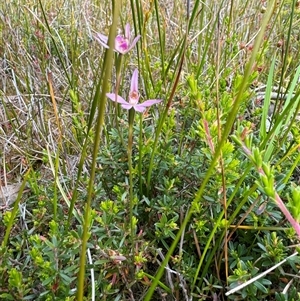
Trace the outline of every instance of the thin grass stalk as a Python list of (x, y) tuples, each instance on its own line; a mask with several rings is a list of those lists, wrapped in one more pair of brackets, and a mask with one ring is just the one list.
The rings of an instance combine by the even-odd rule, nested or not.
[[(144, 80), (144, 84), (146, 96), (149, 100), (150, 96), (151, 87), (150, 89), (150, 83), (152, 88), (155, 86), (153, 77), (152, 77), (150, 60), (148, 52), (147, 41), (146, 26), (149, 19), (150, 13), (153, 8), (153, 2), (151, 2), (150, 7), (150, 8), (146, 14), (145, 20), (143, 17), (143, 25), (141, 28), (141, 34), (142, 38), (141, 39), (142, 43), (141, 50), (142, 48), (143, 62), (141, 65), (139, 60), (138, 62), (141, 70), (142, 76)], [(147, 70), (147, 74), (145, 70), (145, 68)]]
[[(267, 135), (260, 145), (260, 149), (264, 149), (266, 146), (266, 145), (270, 146), (270, 142), (272, 138), (276, 133), (281, 132), (278, 130), (278, 126), (281, 125), (282, 122), (286, 114), (287, 113), (289, 112), (291, 108), (294, 104), (293, 102), (290, 102), (283, 112), (278, 117), (278, 118), (275, 123), (269, 131)], [(269, 161), (270, 158), (272, 154), (272, 152), (268, 152), (268, 155), (265, 154), (264, 159), (265, 161)], [(300, 95), (300, 93), (297, 93), (293, 98), (293, 99), (297, 99)]]
[[(214, 36), (215, 29), (217, 24), (217, 22), (215, 21), (212, 26), (211, 30), (207, 30), (207, 33), (205, 37), (204, 38), (202, 33), (203, 27), (200, 28), (201, 32), (200, 36), (199, 37), (201, 42), (201, 46), (199, 43), (200, 43), (198, 40), (198, 55), (200, 52), (200, 56), (198, 57), (200, 61), (197, 66), (196, 78), (198, 78), (202, 72), (203, 70), (203, 68), (207, 60), (208, 56), (207, 54), (210, 47), (212, 43)], [(211, 19), (213, 17), (211, 13), (207, 19)], [(203, 18), (205, 9), (203, 7)], [(202, 45), (203, 43), (204, 45), (204, 46)], [(210, 20), (209, 23), (211, 22)], [(203, 51), (202, 49), (203, 46)]]
[[(48, 145), (46, 146), (47, 152), (47, 158), (48, 158), (52, 173), (56, 182), (55, 184), (60, 192), (63, 199), (69, 208), (69, 212), (71, 207), (69, 200), (65, 192), (65, 191), (61, 185), (61, 184), (58, 177), (55, 176), (55, 168), (56, 170), (55, 164), (56, 164), (52, 159), (52, 153), (50, 150)], [(73, 207), (72, 214), (73, 215), (74, 215), (78, 222), (81, 222), (82, 220), (81, 216)]]
[[(282, 113), (278, 117), (275, 124), (269, 132), (262, 144), (261, 149), (263, 149), (263, 146), (267, 144), (267, 147), (264, 154), (264, 161), (267, 161), (266, 162), (270, 160), (274, 154), (273, 152), (275, 148), (274, 140), (277, 135), (280, 135), (280, 131), (281, 131), (285, 124), (291, 120), (291, 115), (294, 110), (297, 103), (292, 101), (290, 101)], [(293, 99), (300, 101), (300, 92), (297, 92)]]
[[(163, 283), (164, 282), (159, 281), (158, 284), (166, 293), (171, 294), (172, 294), (172, 292), (170, 288)], [(156, 279), (153, 276), (147, 273), (143, 272), (144, 275), (150, 279), (152, 280)]]
[[(289, 124), (286, 128), (283, 135), (281, 140), (281, 144), (282, 144), (287, 141), (288, 137), (288, 136), (291, 132), (291, 130), (299, 114), (300, 108), (300, 99), (298, 95), (297, 100), (297, 106), (294, 112), (294, 114), (292, 118), (288, 118), (286, 119)], [(276, 149), (275, 154), (278, 154), (280, 151), (280, 149)]]
[(162, 81), (165, 82), (165, 74), (164, 70), (165, 62), (165, 32), (162, 27), (160, 22), (159, 13), (159, 7), (158, 0), (154, 0), (154, 4), (155, 10), (156, 20), (159, 38), (159, 45), (160, 55), (161, 69)]
[[(138, 26), (136, 26), (136, 22), (134, 22), (135, 28), (135, 36), (137, 36), (138, 32), (142, 33), (143, 16), (142, 4), (140, 0), (135, 0), (136, 13), (137, 13)], [(131, 4), (132, 12), (133, 17), (135, 17), (134, 10), (133, 0), (131, 0)]]
[[(214, 170), (216, 164), (218, 160), (222, 149), (228, 137), (236, 118), (237, 113), (243, 99), (243, 94), (246, 88), (248, 83), (248, 79), (251, 74), (253, 66), (254, 65), (259, 48), (263, 39), (264, 32), (273, 13), (274, 8), (275, 0), (273, 0), (268, 3), (268, 6), (262, 23), (261, 28), (253, 48), (252, 54), (248, 63), (246, 67), (243, 81), (241, 83), (240, 89), (232, 108), (229, 114), (223, 133), (222, 137), (218, 144), (210, 165), (206, 173), (206, 175), (199, 189), (196, 194), (195, 198), (193, 202), (198, 203), (202, 197), (206, 186)], [(150, 301), (158, 282), (162, 276), (165, 268), (179, 241), (183, 230), (187, 225), (191, 218), (193, 213), (193, 206), (191, 206), (182, 224), (177, 233), (175, 238), (157, 272), (155, 279), (152, 283), (145, 297), (144, 301)], [(191, 292), (195, 287), (195, 283), (192, 283)]]
[[(232, 37), (234, 34), (234, 29), (231, 27), (234, 22), (233, 10), (234, 8), (234, 0), (229, 0), (230, 4), (228, 3), (224, 4), (225, 0), (223, 0), (219, 5), (219, 9), (217, 13), (216, 22), (216, 28), (217, 32), (223, 30), (225, 36), (221, 37), (221, 42), (219, 39), (217, 43), (222, 43), (222, 39), (224, 39), (223, 44), (227, 40), (229, 41)], [(226, 69), (226, 63), (231, 61), (230, 60), (231, 53), (227, 51), (224, 51), (223, 56), (224, 69), (225, 67)], [(221, 15), (224, 11), (225, 10), (227, 14), (227, 11), (229, 10), (228, 16), (227, 21), (228, 19), (228, 23), (223, 21), (223, 22), (219, 19), (221, 19)], [(223, 9), (225, 8), (223, 7), (228, 5), (230, 9)], [(221, 22), (227, 23), (227, 24), (223, 26), (222, 27)]]
[(259, 133), (260, 138), (263, 140), (266, 138), (267, 130), (269, 130), (270, 129), (266, 129), (266, 125), (268, 117), (268, 112), (270, 104), (271, 99), (272, 85), (274, 73), (275, 63), (275, 58), (274, 58), (271, 64), (268, 76), (266, 89), (263, 103), (264, 102), (262, 111), (260, 128)]
[(59, 174), (58, 175), (59, 167), (59, 155), (60, 153), (59, 148), (57, 148), (55, 160), (55, 165), (54, 178), (55, 176), (54, 183), (53, 201), (53, 218), (56, 223), (57, 221), (57, 213), (58, 195), (58, 188), (56, 184), (57, 180), (58, 182)]
[(78, 192), (78, 188), (81, 177), (81, 173), (83, 169), (84, 161), (86, 157), (86, 151), (88, 143), (88, 135), (87, 133), (83, 147), (81, 151), (80, 159), (79, 161), (77, 175), (75, 184), (73, 190), (72, 197), (70, 203), (68, 214), (68, 217), (66, 226), (66, 230), (68, 230), (70, 227), (71, 219), (73, 215), (73, 211), (75, 206), (75, 203), (77, 199)]
[[(295, 169), (299, 166), (300, 158), (300, 153), (299, 151), (297, 157), (294, 161), (293, 164), (290, 168), (288, 173), (286, 175), (283, 181), (284, 184), (286, 184), (293, 174)], [(300, 147), (300, 142), (297, 146), (296, 144), (297, 149), (299, 149)]]
[[(137, 32), (142, 33), (143, 15), (142, 6), (139, 0), (130, 0), (130, 3), (133, 21), (135, 33), (135, 36), (139, 35), (137, 34), (139, 33)], [(136, 46), (137, 52), (138, 67), (139, 66), (140, 68), (140, 57), (141, 59), (140, 47), (137, 42)]]
[(59, 160), (60, 152), (60, 148), (63, 149), (62, 138), (62, 129), (58, 114), (57, 106), (53, 89), (52, 81), (53, 83), (52, 75), (53, 74), (49, 71), (47, 75), (48, 85), (49, 92), (52, 103), (55, 119), (59, 133), (58, 142), (58, 146), (56, 151), (55, 164), (54, 176), (55, 178), (54, 186), (53, 205), (53, 217), (54, 221), (57, 221), (57, 208), (58, 200), (57, 191), (58, 193), (57, 185), (55, 184), (58, 180)]
[[(300, 66), (298, 66), (296, 72), (290, 85), (288, 94), (284, 106), (283, 105), (284, 111), (279, 115), (278, 115), (275, 123), (266, 136), (261, 145), (261, 150), (268, 144), (264, 157), (265, 162), (269, 160), (273, 154), (274, 146), (274, 140), (276, 136), (280, 134), (280, 131), (285, 124), (290, 120), (292, 112), (293, 112), (296, 106), (296, 100), (300, 101), (299, 97), (300, 93), (298, 91), (293, 97), (293, 92), (296, 88), (300, 74)], [(266, 93), (268, 91), (267, 97), (271, 93), (270, 91), (272, 88), (272, 82), (270, 78), (273, 74), (271, 69), (268, 80)], [(267, 114), (265, 112), (268, 108), (264, 105), (263, 114)], [(269, 102), (269, 99), (266, 99), (266, 102)], [(274, 110), (275, 112), (275, 107)], [(272, 124), (272, 119), (271, 122)]]
[[(170, 59), (165, 71), (165, 74), (167, 74), (174, 63), (174, 61), (178, 61), (177, 62), (174, 68), (176, 70), (178, 70), (181, 63), (181, 59), (177, 60), (176, 57), (177, 55), (180, 59), (182, 56), (186, 49), (186, 46), (183, 45), (187, 45), (186, 37), (187, 33), (186, 34), (178, 44), (170, 58)], [(171, 82), (173, 82), (177, 75), (175, 71), (173, 74), (173, 76)], [(171, 87), (171, 91), (173, 89), (172, 85)]]
[[(147, 98), (150, 98), (149, 93), (150, 89), (149, 86), (151, 82), (151, 86), (154, 87), (154, 80), (152, 76), (150, 62), (149, 56), (147, 48), (146, 36), (146, 32), (144, 31), (143, 30), (142, 46), (144, 58), (144, 63), (142, 67), (142, 72), (144, 80), (145, 88), (145, 90)], [(147, 71), (147, 75), (146, 73), (144, 69), (148, 70)], [(147, 76), (150, 79), (148, 80), (147, 81)]]
[[(205, 4), (205, 0), (203, 2), (203, 7), (201, 10), (199, 20), (199, 25), (198, 27), (201, 31), (198, 37), (197, 44), (197, 54), (198, 58), (200, 58), (202, 57), (202, 53), (203, 41), (204, 35), (202, 29), (204, 26), (205, 8), (204, 10)], [(196, 1), (192, 13), (191, 17), (189, 21), (189, 30), (190, 30), (194, 20), (195, 14), (199, 5), (199, 1)]]
[[(300, 143), (296, 141), (293, 142), (295, 143), (291, 143), (289, 148), (287, 150), (285, 154), (281, 157), (279, 161), (278, 160), (276, 165), (280, 165), (279, 166), (288, 159), (289, 155), (290, 156), (297, 151), (300, 147)], [(296, 145), (293, 144), (297, 143), (296, 144)]]
[[(192, 25), (194, 21), (194, 20), (198, 15), (199, 11), (198, 10), (200, 3), (202, 3), (203, 7), (206, 6), (205, 1), (196, 0), (194, 4), (194, 6), (191, 14), (190, 15), (189, 21), (188, 24), (188, 31), (189, 33), (192, 28)], [(202, 15), (201, 19), (203, 18), (202, 13), (204, 11), (202, 7), (201, 12), (201, 17)], [(201, 26), (200, 28), (202, 28)], [(189, 10), (188, 11), (189, 13)]]
[(268, 226), (255, 226), (237, 225), (233, 225), (233, 224), (228, 227), (235, 229), (241, 229), (257, 231), (286, 231), (290, 230), (290, 227), (286, 227)]
[[(284, 79), (285, 71), (288, 66), (287, 62), (290, 55), (289, 51), (292, 28), (294, 17), (296, 2), (296, 0), (293, 0), (291, 9), (290, 18), (289, 27), (287, 35), (287, 39), (285, 43), (285, 48), (286, 50), (284, 54), (283, 61), (282, 69), (280, 78), (279, 87), (281, 88), (284, 81)], [(276, 101), (275, 105), (271, 120), (273, 121), (274, 117), (277, 110), (277, 103)], [(280, 107), (283, 100), (281, 100), (279, 106)], [(282, 1), (281, 6), (282, 8), (283, 3)]]
[(90, 178), (88, 186), (88, 190), (87, 199), (85, 206), (83, 225), (82, 245), (81, 249), (77, 291), (77, 301), (83, 301), (84, 289), (85, 270), (86, 256), (87, 242), (89, 237), (90, 215), (91, 211), (91, 201), (93, 196), (94, 188), (95, 173), (101, 134), (104, 121), (106, 101), (106, 93), (108, 90), (109, 81), (111, 77), (112, 70), (113, 56), (113, 52), (116, 33), (117, 28), (118, 18), (120, 14), (121, 6), (121, 1), (115, 1), (113, 16), (113, 21), (110, 29), (108, 43), (109, 47), (106, 51), (104, 62), (104, 77), (102, 83), (102, 88), (100, 96), (98, 100), (98, 115), (96, 127), (92, 158)]
[[(216, 68), (215, 72), (216, 82), (216, 108), (217, 118), (218, 138), (218, 142), (221, 138), (222, 125), (221, 122), (221, 111), (219, 89), (220, 89), (219, 82), (220, 71), (221, 49), (221, 35), (220, 20), (218, 20), (217, 41), (217, 49)], [(227, 191), (226, 186), (225, 173), (222, 150), (221, 152), (219, 163), (220, 164), (222, 181), (222, 186), (223, 196), (222, 203), (224, 210), (224, 217), (227, 222), (227, 202), (226, 191)], [(227, 223), (225, 225), (225, 233), (226, 233), (224, 241), (224, 249), (225, 257), (224, 255), (225, 267), (225, 276), (227, 280), (229, 268), (228, 270), (228, 253), (227, 230)], [(220, 15), (218, 15), (218, 19), (220, 19)]]
[(240, 13), (240, 15), (244, 15), (246, 11), (250, 10), (251, 8), (251, 6), (249, 10), (249, 1), (251, 5), (251, 2), (254, 2), (250, 0), (245, 0), (247, 1), (243, 1), (244, 6), (241, 10)]
[(233, 11), (234, 6), (234, 2), (236, 1), (232, 0), (230, 2), (229, 16), (227, 26), (227, 34), (228, 36), (231, 32), (232, 34), (232, 28), (231, 26), (233, 22), (233, 15), (234, 9)]

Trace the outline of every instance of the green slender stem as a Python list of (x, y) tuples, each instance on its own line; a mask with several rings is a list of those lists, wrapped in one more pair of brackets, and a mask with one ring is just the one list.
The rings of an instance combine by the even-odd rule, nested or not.
[(53, 220), (56, 221), (57, 221), (57, 210), (58, 198), (57, 193), (58, 191), (57, 186), (55, 182), (56, 182), (58, 178), (59, 160), (59, 156), (60, 152), (58, 147), (57, 149), (55, 161), (55, 178), (54, 187), (53, 204)]
[(139, 194), (141, 198), (143, 194), (142, 184), (143, 186), (142, 173), (142, 168), (143, 150), (143, 116), (141, 113), (140, 117), (139, 130), (139, 154), (138, 167), (139, 185)]
[[(286, 184), (292, 175), (294, 171), (297, 167), (298, 165), (299, 167), (300, 158), (300, 154), (299, 152), (295, 160), (294, 161), (293, 165), (290, 167), (289, 171), (286, 175), (283, 181), (283, 183), (285, 183)], [(298, 147), (299, 149), (299, 145), (298, 143)]]
[(283, 227), (269, 226), (255, 226), (237, 225), (230, 225), (230, 228), (234, 228), (250, 230), (259, 231), (287, 231), (291, 229), (292, 228), (287, 227)]
[[(121, 54), (119, 54), (116, 61), (116, 88), (115, 92), (116, 98), (119, 93), (119, 91), (121, 80), (121, 73), (122, 69), (123, 55)], [(118, 105), (117, 101), (114, 102), (115, 112), (115, 125), (121, 141), (121, 143), (124, 147), (124, 142), (122, 133), (119, 126), (118, 120), (119, 114), (118, 109)]]
[(159, 13), (159, 9), (158, 0), (154, 0), (155, 8), (156, 19), (158, 32), (159, 37), (160, 53), (161, 69), (162, 75), (162, 79), (164, 83), (165, 80), (165, 33), (162, 29), (162, 27), (160, 23)]
[[(130, 3), (133, 21), (135, 33), (135, 35), (137, 35), (139, 31), (141, 33), (143, 21), (143, 12), (140, 6), (140, 0), (135, 0), (137, 1), (131, 0), (130, 1)], [(136, 46), (137, 50), (137, 54), (138, 66), (140, 66), (141, 50), (141, 49), (138, 42)], [(135, 9), (136, 6), (136, 11)]]
[[(172, 292), (170, 288), (165, 285), (165, 284), (160, 281), (159, 280), (158, 284), (163, 290), (169, 294), (173, 293)], [(144, 275), (149, 278), (149, 279), (154, 280), (154, 277), (151, 275), (145, 272), (143, 272)]]
[[(201, 56), (202, 58), (203, 41), (204, 39), (203, 32), (201, 31), (198, 38), (198, 42), (197, 51), (199, 59)], [(206, 9), (202, 9), (199, 15), (198, 20), (199, 23), (197, 24), (199, 29), (202, 29), (204, 24), (205, 10)], [(193, 11), (192, 18), (195, 14), (195, 8)], [(205, 4), (206, 1), (204, 0), (203, 4)], [(190, 27), (192, 24), (191, 22)], [(195, 1), (198, 2), (200, 1)]]
[(113, 54), (114, 44), (117, 26), (117, 21), (119, 14), (121, 5), (121, 1), (116, 1), (115, 3), (113, 17), (113, 22), (110, 29), (109, 38), (108, 42), (109, 48), (106, 52), (104, 64), (104, 78), (102, 82), (102, 90), (100, 96), (98, 100), (98, 115), (96, 127), (95, 137), (92, 160), (90, 178), (88, 188), (88, 192), (87, 199), (85, 207), (83, 225), (82, 245), (80, 257), (80, 264), (78, 277), (77, 296), (77, 301), (83, 301), (84, 290), (84, 286), (86, 255), (87, 243), (89, 236), (89, 230), (91, 210), (91, 202), (94, 190), (94, 183), (96, 167), (97, 166), (96, 161), (98, 156), (98, 152), (100, 141), (100, 137), (104, 121), (106, 101), (106, 93), (108, 89), (108, 85), (111, 74), (113, 58)]
[(128, 146), (127, 150), (128, 158), (129, 178), (129, 206), (130, 210), (129, 215), (129, 220), (131, 233), (132, 247), (133, 247), (134, 230), (133, 213), (134, 202), (133, 193), (133, 176), (132, 159), (132, 155), (133, 135), (133, 127), (135, 111), (132, 107), (129, 111), (129, 121), (128, 142)]
[[(293, 0), (293, 5), (292, 3), (291, 8), (289, 22), (289, 27), (285, 42), (285, 49), (289, 49), (290, 47), (290, 42), (291, 40), (293, 23), (295, 11), (295, 4), (296, 2), (297, 1)], [(281, 71), (280, 76), (279, 87), (281, 88), (283, 84), (284, 80), (285, 72), (288, 67), (288, 60), (290, 55), (289, 51), (285, 51), (284, 53), (282, 65), (282, 73)], [(277, 107), (278, 103), (276, 100), (274, 110), (272, 116), (271, 121), (273, 121), (276, 113), (277, 111)], [(282, 105), (282, 101), (284, 100), (280, 100), (280, 106)], [(281, 5), (281, 9), (282, 8), (283, 2)]]

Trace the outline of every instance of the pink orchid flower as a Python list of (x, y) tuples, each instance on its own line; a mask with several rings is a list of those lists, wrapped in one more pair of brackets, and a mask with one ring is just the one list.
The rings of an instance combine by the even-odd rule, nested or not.
[(135, 69), (132, 76), (131, 83), (131, 88), (129, 93), (128, 102), (125, 100), (120, 96), (114, 93), (107, 93), (106, 95), (110, 100), (115, 101), (118, 103), (120, 103), (123, 108), (129, 110), (132, 108), (136, 111), (139, 112), (143, 112), (146, 108), (158, 103), (159, 103), (163, 100), (154, 99), (148, 100), (142, 103), (138, 103), (140, 95), (138, 91), (138, 71), (139, 70)]
[[(117, 35), (115, 39), (115, 51), (121, 54), (125, 54), (131, 50), (136, 44), (140, 38), (140, 35), (134, 38), (132, 42), (131, 41), (130, 25), (126, 23), (125, 30), (125, 35)], [(96, 33), (95, 39), (105, 48), (109, 48), (107, 44), (108, 42), (108, 37), (100, 33)]]

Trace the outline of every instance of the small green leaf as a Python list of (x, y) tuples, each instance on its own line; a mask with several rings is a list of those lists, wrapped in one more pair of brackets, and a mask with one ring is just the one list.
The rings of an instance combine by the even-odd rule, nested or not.
[(264, 293), (268, 294), (266, 293), (268, 293), (268, 289), (262, 284), (258, 281), (255, 281), (254, 284), (258, 289)]
[(12, 295), (7, 293), (4, 293), (0, 295), (0, 299), (7, 300), (15, 300), (13, 296)]

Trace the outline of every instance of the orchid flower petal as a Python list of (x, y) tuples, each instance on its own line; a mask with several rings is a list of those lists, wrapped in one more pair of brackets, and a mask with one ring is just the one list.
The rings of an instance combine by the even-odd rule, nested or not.
[(143, 104), (136, 104), (138, 105), (134, 105), (133, 107), (135, 111), (140, 112), (144, 112), (146, 108), (146, 107), (143, 106)]
[(146, 108), (151, 106), (157, 103), (159, 103), (162, 101), (159, 99), (150, 99), (143, 102), (144, 103), (137, 104), (133, 106), (136, 111), (140, 112), (144, 112)]
[(96, 33), (96, 35), (94, 36), (97, 41), (104, 47), (108, 49), (110, 47), (107, 45), (108, 41), (108, 37), (100, 33)]
[(146, 107), (148, 107), (161, 102), (162, 100), (155, 99), (151, 99), (149, 100), (148, 100), (138, 105), (140, 105)]
[(127, 50), (126, 52), (129, 52), (133, 47), (134, 49), (134, 47), (140, 38), (142, 36), (139, 35), (136, 37), (135, 38), (132, 42), (130, 46)]
[(108, 36), (104, 35), (100, 33), (96, 33), (96, 37), (102, 41), (102, 42), (107, 43), (108, 41)]
[(118, 103), (125, 104), (125, 105), (129, 105), (130, 104), (121, 97), (122, 96), (117, 95), (114, 93), (107, 93), (106, 95), (110, 100), (115, 101)]
[(135, 106), (131, 104), (121, 104), (121, 107), (127, 110), (129, 110), (133, 107)]
[(148, 100), (142, 103), (134, 105), (134, 109), (139, 112), (143, 112), (146, 108), (158, 103), (159, 103), (163, 100), (152, 99), (150, 100)]
[[(139, 35), (132, 40), (134, 41), (131, 41), (130, 23), (127, 23), (124, 30), (125, 31), (124, 35), (120, 34), (115, 37), (115, 42), (114, 51), (119, 53), (123, 55), (129, 52), (136, 44), (140, 38), (141, 36)], [(108, 37), (100, 33), (96, 33), (95, 38), (102, 46), (108, 49), (109, 48), (108, 43)]]
[(118, 35), (117, 37), (116, 35), (115, 42), (115, 50), (120, 53), (123, 54), (127, 53), (128, 51), (128, 41), (122, 36)]
[(132, 76), (131, 82), (131, 86), (130, 93), (134, 92), (138, 92), (138, 71), (139, 70), (135, 69)]
[(143, 112), (147, 109), (146, 108), (158, 103), (159, 103), (163, 100), (158, 99), (154, 99), (146, 100), (146, 101), (142, 103), (138, 103), (139, 99), (138, 82), (138, 69), (135, 69), (132, 75), (131, 84), (128, 101), (127, 101), (120, 96), (115, 93), (107, 93), (106, 96), (111, 100), (121, 104), (122, 108), (129, 110), (132, 108), (136, 111), (139, 112)]
[(125, 27), (125, 39), (126, 37), (129, 41), (130, 39), (130, 35), (131, 37), (130, 30), (130, 25), (128, 22)]

